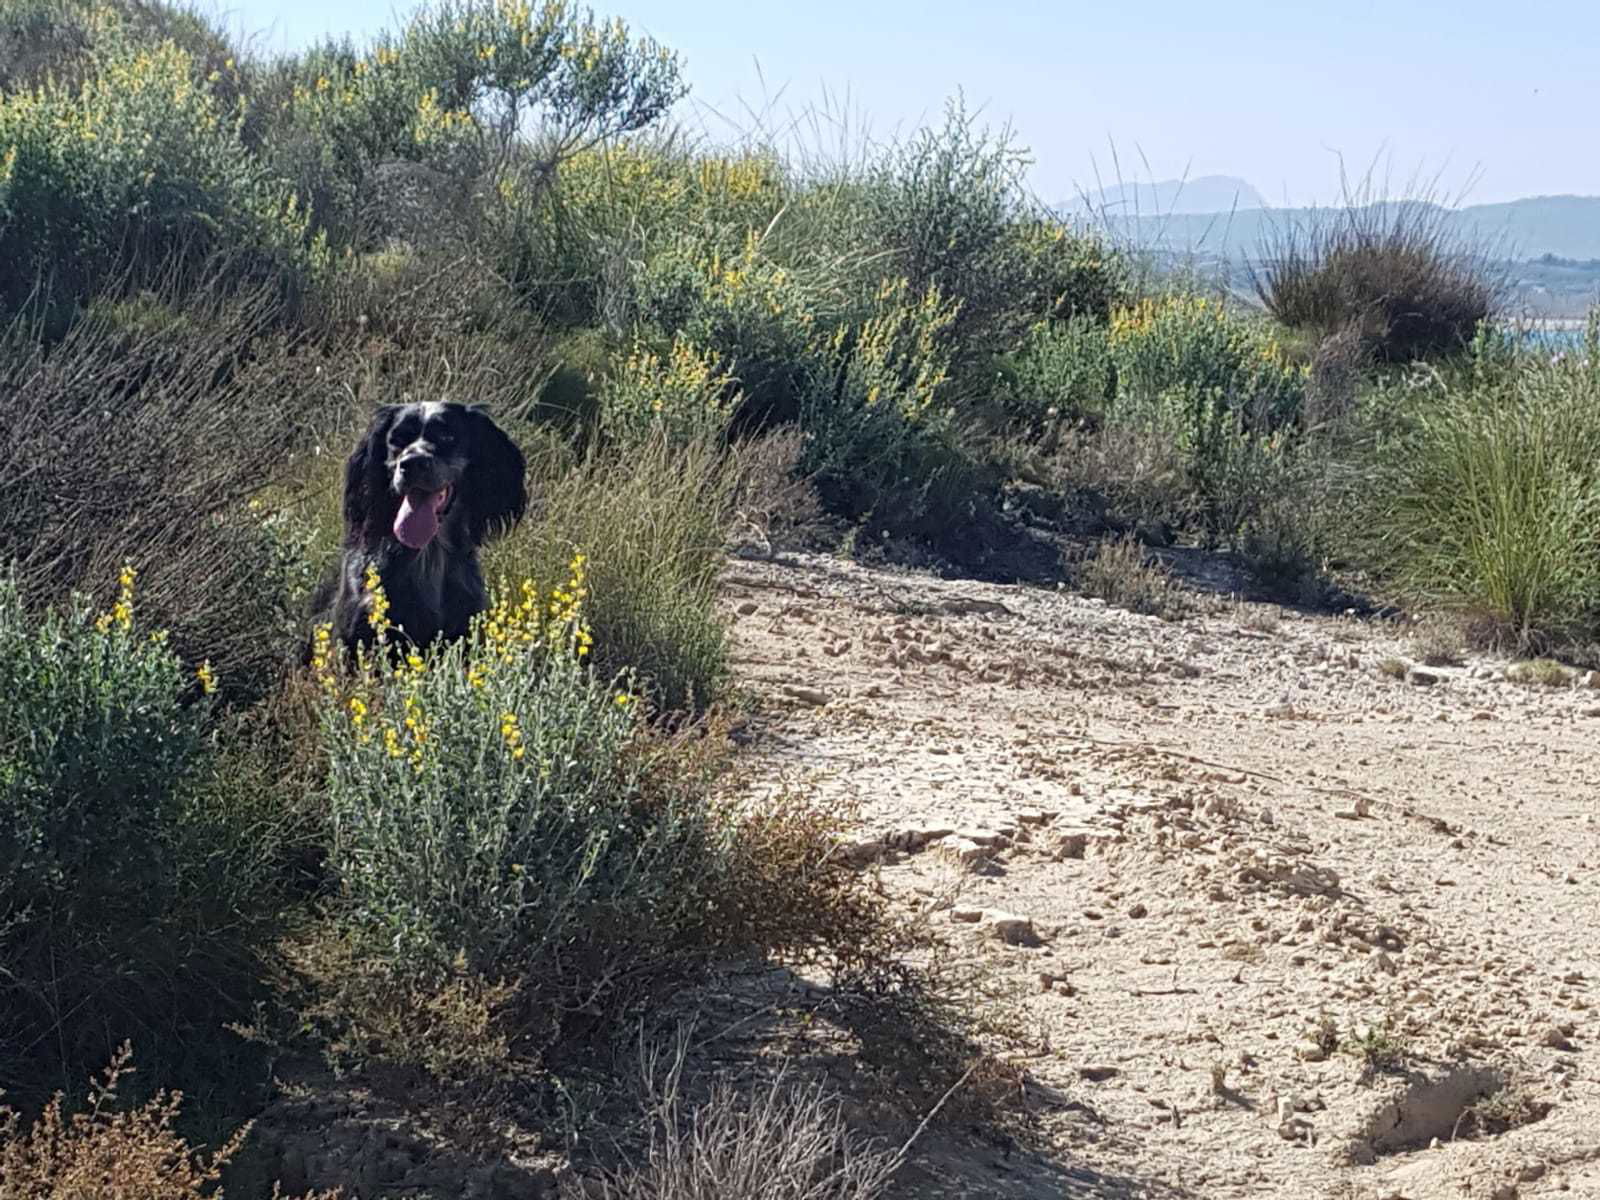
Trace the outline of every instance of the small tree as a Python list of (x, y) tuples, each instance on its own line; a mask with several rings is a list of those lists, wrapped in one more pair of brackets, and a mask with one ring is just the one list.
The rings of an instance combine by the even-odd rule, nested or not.
[(471, 113), (498, 153), (499, 164), (509, 163), (529, 133), (546, 138), (547, 166), (607, 139), (642, 130), (657, 121), (686, 92), (678, 56), (649, 38), (634, 38), (620, 19), (603, 23), (556, 0), (535, 5), (517, 0), (446, 0), (421, 11), (404, 37), (405, 51), (424, 86), (436, 90), (440, 107)]

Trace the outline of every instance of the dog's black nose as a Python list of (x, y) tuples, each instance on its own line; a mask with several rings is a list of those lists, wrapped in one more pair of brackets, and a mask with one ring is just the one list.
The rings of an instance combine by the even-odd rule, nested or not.
[(412, 479), (427, 467), (428, 456), (421, 453), (408, 453), (399, 459), (397, 465), (403, 479)]

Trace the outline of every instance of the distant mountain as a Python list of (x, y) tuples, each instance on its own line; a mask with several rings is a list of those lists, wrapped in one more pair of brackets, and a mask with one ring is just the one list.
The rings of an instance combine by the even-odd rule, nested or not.
[[(1600, 196), (1547, 196), (1440, 211), (1448, 231), (1455, 239), (1501, 259), (1526, 260), (1546, 256), (1583, 261), (1600, 259)], [(1105, 209), (1102, 219), (1113, 232), (1141, 246), (1171, 253), (1192, 253), (1225, 258), (1262, 257), (1285, 230), (1313, 228), (1337, 218), (1343, 211), (1335, 208), (1244, 209), (1230, 211), (1224, 206), (1205, 213), (1142, 209), (1141, 215)], [(1065, 206), (1064, 214), (1084, 219), (1082, 205)]]
[(1230, 176), (1215, 175), (1189, 179), (1140, 184), (1126, 183), (1079, 198), (1063, 206), (1077, 214), (1106, 215), (1117, 217), (1157, 217), (1169, 214), (1191, 215), (1266, 208), (1265, 200), (1248, 181)]

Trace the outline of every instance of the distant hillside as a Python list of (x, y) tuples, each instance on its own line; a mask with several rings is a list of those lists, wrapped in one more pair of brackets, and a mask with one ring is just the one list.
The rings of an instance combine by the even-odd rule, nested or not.
[(1114, 216), (1151, 216), (1172, 213), (1189, 215), (1265, 208), (1265, 200), (1248, 181), (1234, 177), (1218, 175), (1143, 184), (1121, 184), (1069, 202), (1063, 207), (1077, 214), (1108, 214)]
[[(1549, 255), (1569, 260), (1600, 260), (1600, 197), (1548, 196), (1451, 210), (1444, 217), (1454, 235), (1503, 259), (1525, 260)], [(1272, 236), (1288, 228), (1313, 226), (1336, 217), (1340, 210), (1328, 208), (1248, 209), (1229, 212), (1225, 206), (1204, 213), (1171, 211), (1169, 215), (1131, 215), (1107, 209), (1105, 222), (1115, 232), (1144, 247), (1173, 253), (1192, 252), (1221, 257), (1259, 257)], [(1082, 207), (1069, 205), (1065, 214), (1082, 218)], [(1142, 213), (1169, 213), (1169, 209), (1142, 209)]]

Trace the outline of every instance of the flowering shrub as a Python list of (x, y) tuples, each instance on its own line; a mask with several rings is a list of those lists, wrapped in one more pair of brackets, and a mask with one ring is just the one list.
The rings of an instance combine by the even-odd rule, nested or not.
[(1118, 405), (1147, 403), (1175, 389), (1198, 395), (1221, 394), (1225, 404), (1257, 428), (1277, 428), (1296, 418), (1304, 398), (1307, 369), (1290, 363), (1279, 341), (1266, 325), (1240, 316), (1218, 301), (1201, 296), (1176, 296), (1146, 300), (1113, 313), (1109, 329), (1110, 346), (1117, 373)]
[(1024, 315), (1053, 322), (1085, 317), (1103, 323), (1126, 298), (1129, 286), (1127, 262), (1095, 233), (1075, 231), (1052, 219), (1019, 220), (1012, 233), (1012, 243), (1021, 259), (1024, 284), (1016, 303)]
[(265, 179), (237, 140), (243, 107), (221, 100), (221, 80), (198, 80), (194, 59), (172, 41), (146, 46), (112, 37), (84, 81), (76, 87), (52, 80), (35, 89), (0, 94), (0, 259), (9, 264), (0, 288), (0, 307), (18, 306), (40, 280), (53, 281), (60, 295), (79, 299), (129, 265), (147, 271), (170, 271), (176, 262), (194, 262), (217, 248), (287, 255), (298, 250), (305, 236), (305, 220), (287, 189)]
[(36, 623), (23, 611), (13, 576), (0, 577), (0, 730), (0, 913), (83, 899), (83, 890), (121, 892), (158, 911), (167, 905), (179, 883), (173, 860), (183, 816), (183, 789), (202, 753), (201, 731), (208, 705), (185, 703), (186, 692), (215, 690), (215, 677), (205, 663), (198, 679), (186, 672), (160, 633), (142, 635), (134, 626), (134, 571), (124, 569), (118, 598), (109, 612), (93, 618), (82, 599), (67, 614), (49, 613)]
[[(501, 585), (469, 640), (430, 655), (380, 656), (349, 675), (337, 671), (327, 629), (320, 631), (313, 665), (322, 693), (321, 716), (327, 750), (332, 859), (349, 902), (348, 919), (402, 972), (428, 975), (462, 961), (471, 969), (492, 974), (546, 963), (583, 938), (625, 942), (648, 924), (658, 937), (691, 893), (677, 891), (703, 830), (701, 816), (669, 806), (646, 811), (627, 752), (639, 722), (635, 697), (586, 670), (591, 640), (582, 616), (586, 590), (584, 558), (577, 556), (566, 583), (542, 596), (530, 581), (513, 592)], [(373, 577), (373, 622), (386, 651), (388, 627), (381, 590)]]
[(810, 346), (801, 424), (807, 438), (801, 466), (832, 509), (852, 518), (870, 517), (882, 529), (924, 532), (954, 517), (973, 494), (972, 466), (954, 437), (956, 413), (950, 393), (951, 331), (958, 309), (932, 287), (917, 292), (905, 279), (883, 281), (866, 313), (814, 338)]
[(721, 371), (717, 354), (699, 351), (691, 341), (681, 335), (673, 339), (670, 349), (662, 356), (639, 341), (606, 381), (600, 393), (601, 428), (611, 437), (624, 442), (636, 443), (660, 430), (673, 444), (706, 436), (720, 437), (739, 398), (728, 375)]
[(155, 1058), (185, 1044), (193, 1030), (247, 1015), (255, 962), (249, 949), (259, 909), (275, 902), (269, 876), (274, 843), (260, 812), (247, 824), (218, 780), (223, 772), (205, 735), (217, 678), (208, 663), (190, 671), (172, 651), (163, 633), (141, 630), (135, 618), (135, 573), (125, 568), (114, 604), (97, 617), (81, 595), (67, 609), (36, 616), (23, 607), (13, 575), (0, 575), (0, 963), (0, 1086), (26, 1096), (41, 1080), (103, 1056), (122, 1037), (139, 1036)]
[(663, 340), (679, 333), (722, 357), (745, 395), (741, 423), (763, 426), (796, 420), (809, 384), (807, 361), (815, 355), (819, 331), (844, 318), (848, 310), (822, 286), (768, 257), (755, 233), (742, 233), (738, 251), (725, 251), (697, 236), (674, 237), (658, 247), (632, 282), (629, 303), (631, 319), (655, 331)]
[(1116, 379), (1105, 325), (1082, 316), (1059, 322), (1038, 322), (1021, 348), (1004, 383), (1004, 401), (1009, 415), (1029, 431), (1038, 432), (1051, 421), (1069, 422), (1103, 416), (1115, 393)]

